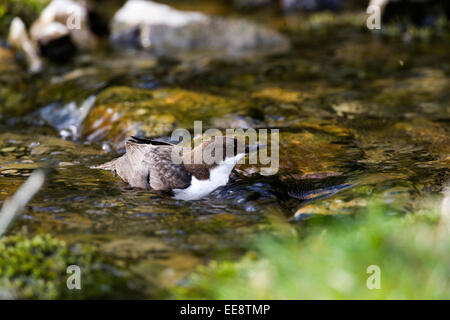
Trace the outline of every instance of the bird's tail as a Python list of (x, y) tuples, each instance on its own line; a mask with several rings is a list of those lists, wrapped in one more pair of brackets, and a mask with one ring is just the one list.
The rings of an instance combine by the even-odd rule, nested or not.
[(116, 167), (117, 159), (113, 159), (115, 160), (112, 160), (103, 164), (95, 166), (92, 166), (89, 168), (94, 169), (111, 170), (116, 170)]

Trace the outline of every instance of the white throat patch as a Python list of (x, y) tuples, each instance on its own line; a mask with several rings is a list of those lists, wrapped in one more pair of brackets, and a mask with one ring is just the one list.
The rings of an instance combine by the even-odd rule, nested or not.
[(191, 184), (188, 188), (184, 189), (173, 189), (174, 195), (174, 199), (187, 201), (192, 200), (197, 200), (202, 198), (206, 196), (219, 187), (228, 184), (230, 174), (234, 167), (237, 163), (246, 154), (239, 154), (232, 158), (227, 158), (210, 171), (210, 175), (209, 179), (205, 180), (199, 180), (192, 175)]

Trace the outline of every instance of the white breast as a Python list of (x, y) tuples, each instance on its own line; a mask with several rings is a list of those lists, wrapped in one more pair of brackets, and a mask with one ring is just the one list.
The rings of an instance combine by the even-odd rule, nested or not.
[(226, 185), (229, 180), (230, 173), (236, 164), (245, 154), (240, 154), (233, 158), (228, 158), (222, 162), (210, 171), (210, 178), (206, 180), (199, 180), (192, 175), (191, 184), (188, 188), (184, 189), (173, 189), (174, 195), (175, 193), (174, 199), (187, 201), (192, 200), (197, 200), (202, 198), (209, 194), (216, 189), (221, 186)]

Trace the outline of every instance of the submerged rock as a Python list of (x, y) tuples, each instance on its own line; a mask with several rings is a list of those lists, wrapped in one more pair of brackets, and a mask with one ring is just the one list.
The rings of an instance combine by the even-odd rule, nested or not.
[(326, 176), (335, 175), (340, 175), (343, 171), (342, 164), (339, 160), (347, 151), (345, 145), (338, 143), (339, 139), (332, 135), (310, 131), (295, 133), (282, 133), (280, 137), (280, 168), (292, 174), (293, 178), (303, 178), (308, 175), (321, 173)]
[[(358, 139), (358, 144), (365, 155), (358, 161), (363, 167), (365, 172), (370, 172), (385, 175), (396, 176), (397, 182), (391, 185), (406, 187), (407, 192), (422, 190), (439, 190), (449, 177), (448, 169), (450, 161), (450, 141), (448, 129), (443, 123), (421, 119), (406, 121), (369, 120), (360, 118), (352, 123), (355, 128), (355, 135)], [(391, 186), (382, 186), (382, 190), (391, 190)]]
[[(436, 122), (421, 119), (417, 119), (410, 122), (405, 121), (396, 123), (393, 127), (399, 134), (404, 134), (416, 144), (421, 147), (425, 147), (432, 156), (433, 157), (428, 164), (437, 167), (435, 168), (442, 167), (444, 168), (450, 164), (450, 134), (447, 126), (444, 126)], [(426, 166), (426, 163), (422, 164)]]
[(223, 58), (238, 57), (257, 54), (268, 54), (286, 51), (290, 47), (289, 40), (277, 32), (260, 25), (242, 20), (228, 19), (210, 16), (200, 13), (179, 11), (168, 6), (150, 1), (138, 0), (129, 0), (114, 16), (111, 26), (111, 41), (118, 46), (138, 47), (159, 55), (176, 56), (183, 52), (197, 52)]
[[(273, 146), (271, 141), (266, 143), (270, 146), (270, 164), (265, 165), (257, 164), (258, 165), (246, 164), (238, 165), (237, 170), (244, 175), (252, 175), (258, 172), (265, 175), (271, 172), (277, 173), (281, 181), (288, 183), (295, 183), (302, 180), (321, 179), (340, 176), (350, 171), (349, 167), (353, 161), (357, 161), (361, 154), (359, 150), (351, 141), (351, 133), (347, 130), (337, 125), (333, 125), (327, 126), (323, 123), (310, 123), (304, 122), (303, 130), (287, 131), (281, 131), (279, 135), (279, 154), (272, 154), (274, 151)], [(262, 168), (265, 168), (263, 173)]]
[(425, 115), (430, 118), (441, 119), (449, 118), (450, 113), (450, 109), (447, 102), (450, 86), (450, 82), (444, 71), (434, 68), (416, 68), (407, 73), (400, 79), (393, 77), (388, 77), (374, 81), (370, 86), (378, 93), (373, 97), (373, 102), (378, 103), (377, 112), (390, 117), (399, 116), (412, 116), (416, 114)]

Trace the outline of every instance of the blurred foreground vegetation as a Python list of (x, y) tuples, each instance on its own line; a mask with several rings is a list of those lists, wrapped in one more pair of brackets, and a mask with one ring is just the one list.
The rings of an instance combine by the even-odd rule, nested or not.
[[(95, 248), (84, 245), (69, 246), (63, 241), (53, 237), (48, 234), (42, 236), (38, 235), (30, 238), (21, 234), (10, 236), (0, 238), (0, 299), (59, 299), (104, 298), (128, 298), (139, 297), (133, 289), (133, 280), (128, 272), (118, 268), (111, 262), (101, 256)], [(66, 271), (69, 265), (77, 265), (81, 268), (82, 286), (81, 290), (68, 290), (66, 282), (70, 275)]]
[[(417, 212), (405, 215), (391, 210), (387, 205), (373, 204), (358, 215), (341, 217), (313, 218), (308, 221), (308, 230), (294, 226), (279, 224), (274, 235), (262, 237), (255, 246), (253, 251), (238, 261), (225, 260), (212, 262), (208, 265), (199, 267), (177, 291), (174, 297), (178, 299), (384, 299), (450, 299), (450, 234), (438, 225), (438, 209), (422, 209)], [(367, 268), (372, 265), (380, 266), (381, 274), (381, 289), (368, 290), (366, 282), (373, 272), (367, 273)]]
[[(447, 228), (439, 220), (438, 201), (406, 214), (378, 201), (354, 215), (316, 216), (291, 224), (274, 220), (271, 232), (264, 232), (247, 254), (239, 259), (219, 259), (200, 266), (170, 292), (169, 298), (182, 299), (450, 299), (450, 235)], [(147, 295), (139, 294), (139, 279), (122, 267), (118, 267), (93, 247), (82, 245), (71, 246), (49, 235), (29, 237), (22, 234), (3, 237), (0, 241), (0, 298), (62, 299), (87, 298), (151, 298)], [(83, 275), (82, 290), (68, 290), (66, 286), (67, 275), (66, 268), (72, 264), (80, 265)], [(374, 272), (367, 267), (376, 265), (381, 269), (380, 289), (368, 289), (367, 282)]]

